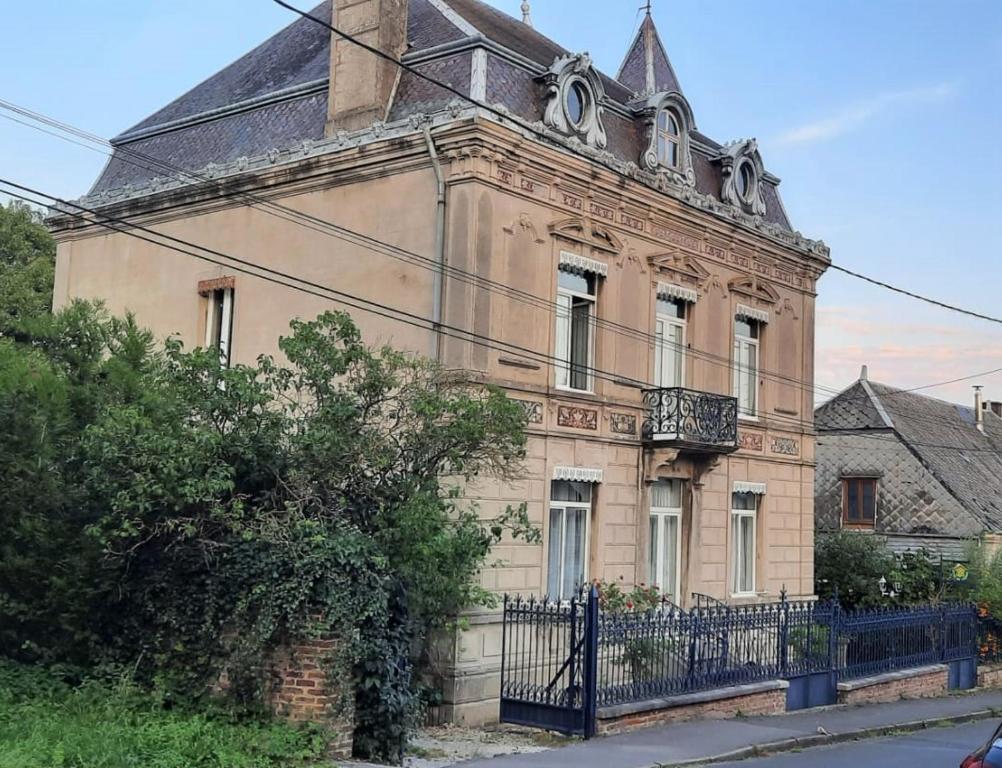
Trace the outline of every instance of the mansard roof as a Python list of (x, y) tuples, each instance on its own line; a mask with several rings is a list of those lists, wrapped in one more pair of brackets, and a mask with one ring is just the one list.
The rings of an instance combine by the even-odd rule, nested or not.
[[(91, 195), (145, 187), (179, 167), (194, 172), (251, 157), (309, 145), (324, 138), (330, 59), (330, 31), (310, 20), (301, 17), (259, 46), (113, 140), (117, 150), (92, 189)], [(545, 93), (538, 79), (558, 59), (571, 55), (568, 50), (531, 27), (478, 0), (408, 0), (408, 49), (403, 58), (428, 74), (470, 94), (472, 87), (473, 47), (487, 49), (486, 104), (502, 106), (533, 125), (542, 119)], [(658, 91), (678, 91), (678, 83), (652, 19), (646, 17), (616, 79), (598, 72), (605, 91), (607, 151), (622, 162), (637, 163), (646, 147), (636, 110), (648, 76), (647, 40), (652, 43), (654, 81)], [(457, 97), (404, 71), (388, 111), (388, 123), (445, 109)], [(721, 145), (692, 130), (692, 179), (696, 192), (720, 200), (723, 175), (717, 158)], [(765, 222), (790, 232), (792, 228), (781, 204), (775, 177), (764, 178)], [(313, 9), (310, 15), (329, 20), (332, 3), (328, 0)], [(171, 168), (144, 159), (148, 155)]]
[(991, 531), (1002, 531), (1002, 420), (988, 408), (984, 414), (984, 432), (977, 430), (974, 409), (861, 378), (849, 388), (815, 410), (815, 425), (821, 435), (827, 432), (856, 432), (876, 429), (894, 433), (959, 504)]

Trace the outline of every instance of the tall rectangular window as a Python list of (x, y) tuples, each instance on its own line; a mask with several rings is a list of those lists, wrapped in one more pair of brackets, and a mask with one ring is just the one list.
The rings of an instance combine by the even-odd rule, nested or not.
[(737, 317), (734, 324), (733, 381), (733, 392), (738, 401), (739, 415), (753, 419), (758, 413), (758, 381), (760, 322), (742, 317)]
[(586, 581), (589, 531), (592, 501), (592, 483), (553, 481), (551, 488), (551, 498), (549, 524), (548, 569), (547, 588), (548, 596), (553, 599), (570, 599)]
[(655, 356), (655, 385), (660, 388), (684, 387), (686, 320), (686, 303), (677, 299), (665, 299), (659, 297), (657, 301)]
[(733, 493), (731, 508), (732, 570), (732, 594), (755, 594), (756, 544), (756, 522), (758, 507), (758, 495), (751, 493)]
[(573, 271), (561, 267), (558, 273), (558, 283), (556, 317), (556, 355), (557, 361), (556, 386), (581, 391), (590, 391), (592, 382), (593, 331), (596, 297), (596, 277), (593, 273)]
[(234, 290), (230, 288), (221, 288), (213, 290), (208, 294), (206, 322), (205, 347), (218, 350), (221, 363), (224, 367), (229, 367), (231, 360)]
[(877, 487), (877, 478), (843, 478), (843, 523), (844, 527), (865, 528), (874, 528), (875, 522)]
[(651, 488), (649, 572), (652, 584), (658, 587), (661, 594), (678, 603), (680, 596), (682, 504), (682, 482), (677, 480), (655, 482)]

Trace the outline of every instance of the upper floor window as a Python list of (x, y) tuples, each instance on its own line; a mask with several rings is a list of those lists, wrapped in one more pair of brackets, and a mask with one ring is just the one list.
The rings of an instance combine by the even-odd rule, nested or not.
[(678, 119), (670, 109), (662, 109), (658, 115), (656, 128), (657, 138), (657, 148), (658, 164), (675, 169), (679, 167), (679, 163), (681, 139), (681, 132)]
[(874, 528), (875, 522), (877, 487), (877, 478), (843, 478), (843, 526), (857, 528)]
[(205, 335), (205, 347), (218, 350), (222, 367), (229, 367), (231, 362), (234, 296), (234, 289), (229, 287), (211, 289), (205, 293), (207, 300)]
[(594, 324), (597, 289), (597, 274), (589, 271), (568, 269), (562, 265), (558, 272), (558, 282), (556, 308), (556, 386), (581, 391), (590, 391), (592, 384), (592, 360), (594, 352)]
[(684, 387), (684, 378), (686, 339), (686, 302), (680, 299), (658, 297), (656, 313), (655, 354), (655, 385), (660, 388)]
[(733, 376), (733, 391), (738, 400), (739, 415), (751, 418), (757, 417), (758, 411), (758, 384), (759, 350), (761, 322), (739, 315), (735, 318), (734, 329)]

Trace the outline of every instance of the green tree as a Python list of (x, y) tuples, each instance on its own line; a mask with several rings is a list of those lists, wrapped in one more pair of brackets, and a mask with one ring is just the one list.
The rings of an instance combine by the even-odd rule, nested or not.
[(41, 213), (16, 200), (5, 206), (0, 203), (0, 337), (9, 336), (17, 331), (24, 322), (49, 313), (52, 305), (55, 256), (55, 242), (43, 224)]
[(839, 531), (832, 533), (818, 534), (815, 541), (815, 589), (821, 599), (831, 599), (836, 593), (843, 607), (849, 610), (872, 607), (888, 603), (881, 591), (880, 584), (881, 577), (891, 582), (896, 566), (894, 556), (881, 538), (849, 531)]

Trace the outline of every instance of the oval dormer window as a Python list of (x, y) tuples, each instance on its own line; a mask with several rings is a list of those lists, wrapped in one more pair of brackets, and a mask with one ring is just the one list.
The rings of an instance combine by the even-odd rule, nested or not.
[(565, 106), (568, 122), (576, 128), (580, 127), (585, 121), (591, 101), (590, 93), (584, 80), (576, 79), (570, 82), (566, 90)]
[(746, 160), (739, 164), (735, 178), (736, 190), (741, 201), (749, 205), (757, 191), (757, 178), (754, 166), (750, 161)]

